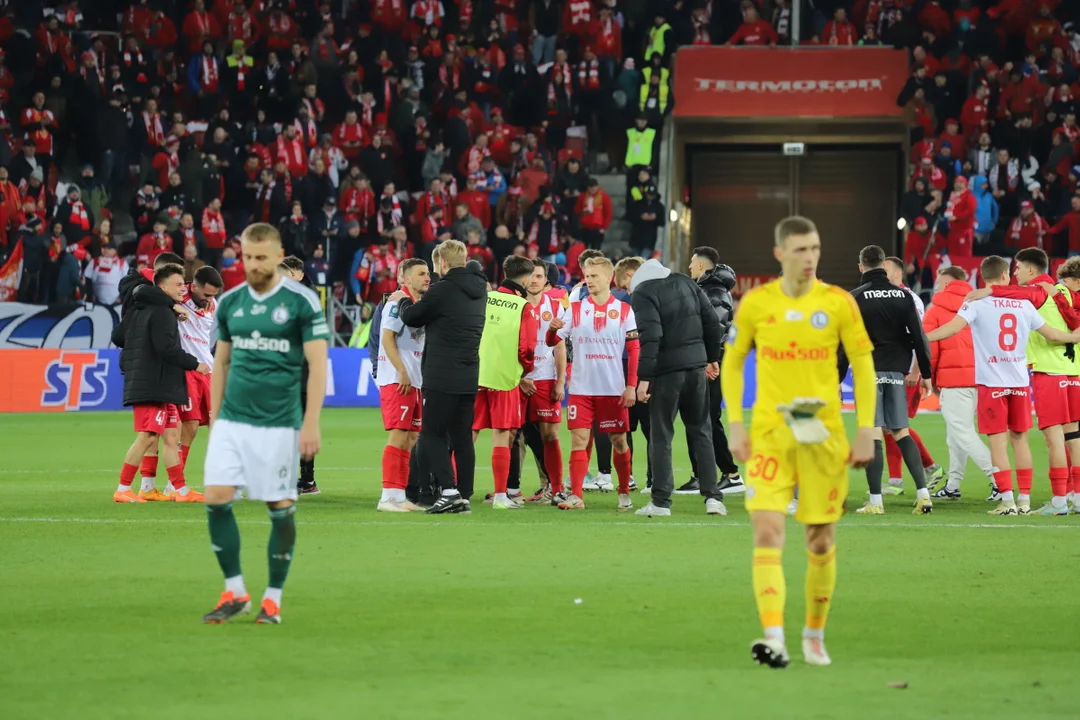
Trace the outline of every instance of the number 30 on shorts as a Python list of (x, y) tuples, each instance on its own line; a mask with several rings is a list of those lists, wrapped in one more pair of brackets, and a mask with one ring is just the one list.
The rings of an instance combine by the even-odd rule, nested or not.
[(772, 457), (766, 457), (761, 454), (756, 454), (751, 459), (749, 465), (749, 477), (760, 478), (766, 481), (771, 481), (775, 479), (778, 467), (778, 462), (776, 458)]

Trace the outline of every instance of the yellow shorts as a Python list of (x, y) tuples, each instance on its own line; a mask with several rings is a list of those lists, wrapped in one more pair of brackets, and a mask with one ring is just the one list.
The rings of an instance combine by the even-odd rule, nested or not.
[(799, 499), (796, 519), (803, 524), (827, 524), (837, 522), (843, 513), (848, 490), (848, 468), (849, 446), (843, 426), (829, 427), (831, 435), (824, 443), (810, 445), (798, 443), (787, 426), (783, 425), (764, 433), (751, 435), (751, 457), (747, 464), (746, 495), (745, 505), (748, 512), (763, 511), (785, 512), (798, 485)]

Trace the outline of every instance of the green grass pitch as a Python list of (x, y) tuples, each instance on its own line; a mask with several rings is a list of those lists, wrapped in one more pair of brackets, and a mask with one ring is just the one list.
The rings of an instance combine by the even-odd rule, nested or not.
[[(375, 513), (384, 433), (376, 410), (326, 410), (317, 475), (324, 494), (300, 501), (297, 553), (284, 595), (282, 626), (255, 626), (253, 614), (224, 627), (199, 622), (223, 588), (200, 506), (167, 504), (117, 505), (111, 502), (122, 454), (132, 438), (130, 413), (0, 415), (0, 718), (155, 718), (470, 718), (900, 718), (1077, 717), (1080, 637), (1077, 630), (1079, 518), (990, 518), (982, 474), (970, 467), (961, 502), (940, 502), (930, 517), (911, 516), (912, 495), (887, 499), (885, 518), (844, 517), (839, 530), (839, 581), (828, 631), (832, 668), (806, 668), (799, 652), (805, 561), (799, 529), (791, 520), (786, 556), (790, 669), (781, 673), (751, 664), (748, 643), (760, 634), (750, 587), (750, 531), (740, 495), (729, 499), (729, 517), (706, 517), (699, 498), (677, 497), (672, 518), (649, 520), (615, 513), (616, 495), (587, 496), (588, 512), (565, 514), (546, 506), (499, 514), (477, 501), (472, 517), (385, 516)], [(269, 526), (264, 505), (240, 503), (245, 578), (254, 597), (260, 597), (266, 578), (265, 544)], [(920, 416), (915, 423), (939, 461), (945, 462), (943, 425), (937, 416)], [(1034, 436), (1037, 503), (1049, 498), (1045, 450)], [(478, 494), (490, 490), (489, 437), (478, 443)], [(205, 434), (191, 451), (189, 482), (202, 486)], [(850, 510), (865, 500), (862, 472), (852, 474)], [(685, 446), (674, 452), (679, 483), (689, 475)], [(537, 485), (530, 459), (524, 484), (530, 493)], [(644, 481), (644, 457), (638, 457), (636, 477)]]

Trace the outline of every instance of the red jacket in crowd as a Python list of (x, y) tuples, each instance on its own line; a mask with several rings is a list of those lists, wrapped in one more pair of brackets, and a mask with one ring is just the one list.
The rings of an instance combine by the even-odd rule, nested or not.
[(849, 21), (841, 23), (830, 21), (824, 27), (820, 35), (822, 43), (828, 45), (851, 46), (857, 44), (859, 37), (854, 24)]
[(484, 227), (490, 227), (491, 223), (491, 211), (490, 198), (487, 193), (477, 190), (465, 190), (458, 194), (457, 202), (468, 204), (470, 213), (481, 221)]
[(603, 189), (598, 188), (595, 194), (586, 192), (579, 195), (575, 206), (575, 213), (579, 218), (581, 228), (588, 230), (595, 230), (606, 231), (612, 222), (613, 216), (612, 200)]
[(174, 252), (172, 237), (163, 232), (160, 236), (153, 233), (148, 233), (140, 237), (136, 251), (136, 258), (138, 263), (148, 267), (152, 267), (155, 260), (159, 255), (165, 252)]
[[(931, 357), (931, 380), (934, 386), (940, 388), (959, 388), (975, 386), (975, 367), (973, 342), (970, 328), (965, 327), (962, 331), (947, 339), (930, 343)], [(961, 280), (952, 280), (940, 291), (934, 294), (933, 302), (927, 310), (924, 319), (924, 330), (929, 333), (950, 321), (965, 302), (965, 297), (974, 288), (968, 283)]]
[(913, 265), (919, 269), (927, 266), (936, 267), (935, 259), (940, 256), (940, 252), (946, 245), (945, 240), (940, 233), (935, 233), (932, 241), (929, 230), (924, 220), (922, 224), (917, 220), (914, 227), (906, 233), (904, 244), (904, 261), (906, 265)]
[(749, 46), (763, 46), (777, 43), (778, 37), (775, 31), (769, 23), (760, 19), (752, 23), (743, 22), (729, 40), (727, 44), (732, 45), (742, 44)]
[(946, 214), (950, 224), (949, 233), (947, 239), (947, 249), (950, 257), (971, 257), (973, 253), (973, 246), (975, 222), (975, 214), (977, 207), (977, 201), (972, 193), (967, 187), (966, 179), (959, 177), (956, 182), (962, 185), (962, 189), (953, 191), (948, 202)]
[(220, 272), (223, 282), (223, 291), (229, 290), (243, 283), (246, 279), (244, 266), (242, 261), (237, 257), (234, 263), (226, 268), (223, 264)]
[(224, 248), (226, 239), (226, 232), (225, 225), (222, 213), (212, 211), (208, 208), (204, 210), (202, 218), (202, 229), (206, 242), (207, 247), (211, 249), (220, 249)]
[(1062, 217), (1058, 223), (1048, 229), (1048, 234), (1055, 235), (1064, 231), (1068, 230), (1068, 252), (1080, 252), (1080, 211), (1072, 210)]
[(1017, 250), (1036, 247), (1046, 249), (1046, 240), (1044, 239), (1048, 232), (1049, 226), (1045, 219), (1033, 211), (1026, 218), (1023, 211), (1030, 208), (1030, 201), (1024, 201), (1023, 205), (1029, 206), (1021, 210), (1021, 215), (1016, 217), (1010, 225), (1006, 237), (1007, 245)]

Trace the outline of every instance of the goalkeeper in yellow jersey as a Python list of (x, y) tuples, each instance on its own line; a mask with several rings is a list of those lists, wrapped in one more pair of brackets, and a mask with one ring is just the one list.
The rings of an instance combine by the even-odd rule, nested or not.
[[(831, 661), (824, 645), (824, 630), (836, 582), (835, 524), (843, 513), (848, 489), (848, 464), (863, 468), (872, 458), (876, 379), (871, 353), (873, 347), (851, 294), (815, 279), (822, 245), (814, 222), (794, 215), (776, 225), (774, 254), (782, 269), (782, 278), (751, 290), (742, 300), (729, 333), (721, 372), (723, 397), (742, 398), (744, 363), (749, 351), (756, 347), (757, 391), (749, 435), (744, 425), (741, 402), (728, 404), (730, 446), (735, 457), (746, 466), (746, 506), (751, 515), (754, 545), (752, 571), (754, 592), (765, 636), (751, 645), (754, 661), (777, 669), (789, 665), (783, 629), (786, 589), (781, 560), (785, 539), (785, 511), (798, 485), (799, 501), (795, 519), (804, 524), (808, 559), (806, 586), (806, 620), (801, 643), (807, 664), (828, 665)], [(842, 343), (854, 374), (858, 430), (850, 448), (842, 421), (837, 351)]]

